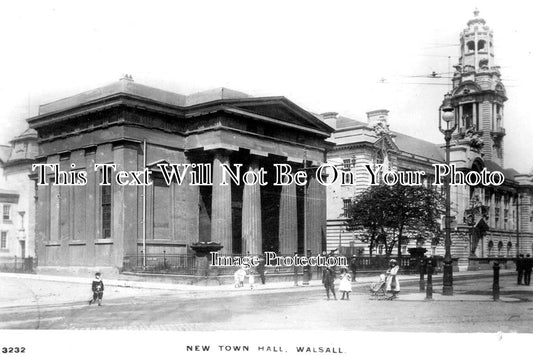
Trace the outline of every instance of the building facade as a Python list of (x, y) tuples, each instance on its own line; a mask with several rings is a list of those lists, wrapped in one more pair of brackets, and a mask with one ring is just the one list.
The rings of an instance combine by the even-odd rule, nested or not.
[[(518, 253), (533, 253), (533, 175), (521, 174), (512, 169), (504, 169), (504, 104), (507, 99), (505, 88), (501, 80), (500, 69), (495, 63), (493, 33), (476, 11), (460, 36), (460, 56), (452, 81), (451, 101), (458, 125), (451, 144), (450, 162), (463, 172), (488, 170), (502, 172), (506, 177), (503, 185), (494, 187), (459, 185), (451, 187), (453, 230), (452, 256), (458, 258), (460, 269), (472, 268), (480, 258), (495, 257), (513, 257)], [(435, 144), (389, 130), (388, 110), (378, 110), (367, 113), (367, 121), (363, 122), (339, 116), (335, 113), (323, 113), (322, 119), (336, 129), (331, 140), (337, 145), (328, 155), (328, 161), (344, 170), (353, 171), (357, 180), (355, 185), (333, 185), (328, 188), (328, 248), (355, 247), (363, 255), (369, 255), (369, 248), (358, 239), (358, 232), (347, 231), (344, 226), (345, 211), (354, 196), (369, 187), (370, 176), (363, 165), (369, 164), (375, 167), (381, 163), (385, 169), (400, 170), (420, 170), (427, 173), (425, 184), (432, 181), (433, 164), (445, 162), (443, 145)], [(435, 254), (443, 254), (444, 248), (425, 242), (424, 246)], [(412, 241), (403, 249), (402, 254), (407, 254), (407, 248), (418, 243)], [(377, 247), (375, 253), (384, 254), (382, 247)]]
[(34, 130), (29, 129), (20, 135), (11, 140), (8, 146), (0, 146), (0, 211), (1, 215), (0, 220), (0, 264), (12, 265), (18, 258), (19, 263), (22, 258), (35, 257), (34, 225), (35, 219), (35, 183), (30, 179), (31, 165), (37, 152), (37, 135)]
[[(333, 130), (316, 117), (283, 97), (254, 98), (242, 93), (224, 88), (186, 96), (138, 84), (128, 75), (116, 83), (41, 106), (39, 115), (27, 120), (39, 137), (39, 153), (36, 164), (56, 164), (64, 172), (87, 171), (87, 181), (84, 185), (58, 185), (50, 168), (47, 172), (48, 185), (38, 185), (37, 196), (36, 238), (40, 269), (74, 269), (82, 267), (121, 269), (135, 264), (141, 256), (192, 254), (191, 245), (201, 242), (216, 242), (222, 244), (221, 254), (258, 254), (268, 250), (288, 254), (309, 250), (315, 254), (321, 252), (325, 243), (326, 219), (325, 189), (311, 174), (306, 188), (297, 185), (274, 186), (274, 164), (285, 163), (294, 171), (319, 165), (326, 161), (326, 151), (330, 144), (325, 141)], [(136, 185), (147, 177), (142, 174), (123, 176), (132, 185), (120, 185), (112, 179), (110, 185), (102, 184), (104, 171), (94, 170), (95, 164), (114, 164), (113, 177), (120, 171), (141, 172), (146, 168), (152, 171), (152, 185)], [(240, 179), (265, 171), (266, 186), (258, 183), (220, 185), (223, 172), (221, 164), (229, 165)], [(161, 165), (191, 165), (181, 185), (174, 181), (168, 186)], [(197, 185), (193, 180), (204, 177), (206, 184)]]

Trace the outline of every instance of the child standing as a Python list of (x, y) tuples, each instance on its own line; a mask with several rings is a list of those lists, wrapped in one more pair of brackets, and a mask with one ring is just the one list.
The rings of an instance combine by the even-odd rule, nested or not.
[(334, 299), (337, 300), (335, 292), (334, 279), (335, 281), (335, 271), (333, 266), (329, 265), (323, 271), (322, 282), (326, 290), (327, 298), (327, 300), (330, 300), (330, 290), (333, 295)]
[(342, 273), (340, 277), (341, 281), (340, 282), (339, 289), (342, 293), (341, 301), (342, 300), (344, 300), (346, 295), (346, 300), (349, 300), (349, 295), (352, 290), (351, 283), (351, 277), (346, 268), (342, 268)]
[(248, 276), (250, 289), (253, 290), (254, 288), (255, 281), (254, 272), (251, 267), (247, 269), (249, 270), (248, 271), (247, 274)]
[(94, 280), (92, 282), (92, 288), (93, 296), (92, 300), (89, 301), (89, 306), (93, 303), (98, 302), (98, 306), (101, 306), (101, 302), (103, 297), (104, 285), (100, 273), (96, 273), (95, 276)]

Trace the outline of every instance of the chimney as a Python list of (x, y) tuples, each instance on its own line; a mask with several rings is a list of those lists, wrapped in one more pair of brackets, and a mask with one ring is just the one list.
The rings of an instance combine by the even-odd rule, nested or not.
[(132, 75), (128, 74), (122, 74), (124, 75), (120, 78), (121, 82), (123, 80), (131, 82), (134, 82)]
[(322, 117), (324, 122), (331, 127), (335, 129), (336, 129), (336, 122), (338, 115), (338, 113), (336, 112), (326, 112), (319, 115), (323, 116)]
[(388, 115), (389, 111), (385, 109), (380, 109), (378, 110), (370, 111), (366, 113), (369, 126), (373, 127), (377, 124), (379, 123), (383, 123), (384, 127), (388, 129)]

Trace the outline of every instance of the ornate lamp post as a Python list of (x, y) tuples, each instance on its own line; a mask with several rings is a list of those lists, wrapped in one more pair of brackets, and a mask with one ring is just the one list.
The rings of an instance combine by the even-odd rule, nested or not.
[[(443, 275), (443, 295), (453, 295), (453, 271), (451, 253), (451, 238), (450, 215), (450, 208), (451, 204), (450, 199), (450, 179), (449, 175), (445, 179), (444, 183), (445, 193), (445, 251)], [(445, 149), (446, 165), (450, 165), (450, 143), (453, 133), (457, 126), (457, 120), (451, 101), (451, 94), (447, 93), (444, 97), (443, 102), (439, 109), (439, 130), (444, 134), (445, 142)]]

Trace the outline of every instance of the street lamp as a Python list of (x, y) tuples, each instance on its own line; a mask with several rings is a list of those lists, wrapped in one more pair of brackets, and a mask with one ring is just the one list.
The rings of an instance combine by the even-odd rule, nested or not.
[[(448, 174), (444, 180), (445, 196), (445, 251), (443, 275), (443, 295), (453, 295), (453, 271), (451, 253), (451, 239), (450, 216), (450, 208), (451, 204), (450, 199), (450, 178)], [(450, 165), (450, 143), (453, 133), (457, 126), (457, 120), (451, 101), (451, 93), (445, 94), (443, 102), (439, 109), (439, 130), (444, 134), (445, 142), (445, 153), (446, 165)]]
[(517, 260), (519, 258), (520, 250), (520, 228), (519, 224), (520, 224), (519, 220), (520, 214), (520, 202), (521, 194), (517, 192), (516, 205), (516, 256)]

